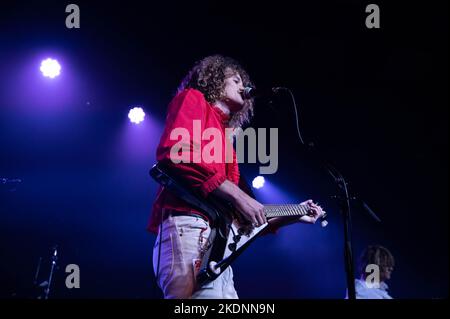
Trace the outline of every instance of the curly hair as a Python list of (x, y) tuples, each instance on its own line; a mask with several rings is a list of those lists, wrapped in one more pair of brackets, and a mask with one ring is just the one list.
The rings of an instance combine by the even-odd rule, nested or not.
[(389, 267), (393, 268), (395, 265), (395, 261), (393, 256), (390, 251), (386, 248), (382, 246), (376, 245), (369, 245), (362, 253), (359, 259), (359, 271), (361, 275), (365, 274), (366, 265), (373, 264), (379, 265), (380, 269), (384, 269)]
[[(184, 78), (178, 88), (177, 93), (189, 88), (197, 89), (198, 91), (202, 92), (208, 102), (212, 103), (224, 97), (225, 79), (232, 74), (239, 74), (242, 80), (244, 87), (249, 86), (253, 86), (248, 74), (238, 62), (231, 58), (220, 55), (213, 55), (204, 58), (197, 62)], [(246, 99), (243, 108), (239, 111), (232, 114), (229, 123), (230, 128), (239, 128), (249, 121), (253, 115), (253, 111), (254, 99)]]

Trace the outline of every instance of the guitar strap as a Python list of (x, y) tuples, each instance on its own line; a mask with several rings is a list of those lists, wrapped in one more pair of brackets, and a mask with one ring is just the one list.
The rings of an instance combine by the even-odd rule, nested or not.
[(156, 163), (150, 171), (150, 176), (157, 182), (162, 186), (167, 189), (178, 197), (185, 201), (191, 205), (205, 213), (210, 219), (214, 226), (216, 220), (219, 216), (219, 215), (216, 209), (210, 205), (209, 205), (197, 194), (190, 190), (170, 175), (169, 169), (160, 163)]

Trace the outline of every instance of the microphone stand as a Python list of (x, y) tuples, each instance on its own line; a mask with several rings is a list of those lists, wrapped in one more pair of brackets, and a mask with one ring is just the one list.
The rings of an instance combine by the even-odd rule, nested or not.
[[(334, 182), (337, 186), (339, 194), (331, 197), (336, 199), (343, 219), (344, 233), (344, 257), (347, 287), (349, 299), (356, 299), (354, 265), (352, 248), (351, 227), (351, 219), (350, 200), (356, 200), (372, 218), (378, 222), (382, 222), (379, 218), (364, 201), (354, 196), (349, 196), (348, 185), (349, 185), (342, 174), (333, 166), (318, 156), (313, 148), (314, 147), (313, 143), (306, 144), (303, 139), (300, 132), (298, 111), (294, 95), (289, 88), (282, 87), (272, 88), (274, 94), (281, 90), (288, 92), (290, 94), (293, 104), (296, 117), (297, 132), (300, 141), (302, 145), (306, 146), (308, 151), (314, 154), (316, 158), (320, 160), (328, 174), (332, 176)], [(272, 102), (270, 100), (269, 105), (271, 106)]]
[(381, 222), (380, 218), (375, 213), (363, 200), (349, 193), (349, 184), (341, 173), (331, 164), (318, 156), (316, 151), (312, 148), (314, 147), (312, 143), (310, 143), (307, 149), (322, 165), (325, 170), (332, 178), (337, 187), (338, 194), (331, 197), (336, 200), (341, 213), (344, 230), (344, 260), (348, 297), (350, 299), (356, 299), (355, 278), (352, 244), (352, 232), (351, 203), (352, 201), (360, 205), (367, 213), (372, 218), (377, 222)]
[(54, 271), (56, 266), (56, 262), (58, 258), (57, 255), (57, 246), (55, 245), (53, 249), (54, 249), (54, 251), (52, 255), (52, 260), (50, 272), (49, 276), (48, 283), (47, 287), (45, 291), (44, 299), (48, 299), (48, 298), (50, 291)]
[(328, 173), (333, 177), (334, 181), (338, 187), (340, 194), (334, 197), (336, 198), (343, 220), (344, 232), (344, 258), (346, 275), (346, 279), (348, 295), (349, 299), (356, 299), (355, 279), (354, 270), (354, 266), (352, 246), (351, 229), (351, 220), (350, 199), (347, 187), (347, 183), (344, 178), (342, 174), (333, 167), (328, 164), (326, 168)]
[(307, 149), (317, 157), (327, 172), (332, 178), (337, 187), (338, 191), (337, 195), (331, 197), (336, 200), (342, 217), (344, 230), (344, 258), (348, 296), (349, 299), (356, 299), (355, 280), (354, 263), (353, 256), (351, 230), (351, 201), (356, 201), (376, 222), (381, 222), (380, 218), (376, 215), (364, 201), (358, 197), (350, 195), (348, 188), (349, 184), (344, 177), (333, 165), (317, 156), (317, 152), (313, 151), (313, 144), (311, 142)]
[(58, 247), (56, 244), (53, 248), (53, 250), (51, 260), (51, 265), (48, 280), (42, 282), (42, 283), (38, 284), (39, 275), (41, 267), (42, 259), (42, 257), (39, 258), (39, 260), (36, 271), (35, 276), (33, 283), (35, 287), (42, 288), (43, 290), (43, 295), (39, 294), (37, 298), (38, 299), (45, 299), (45, 300), (49, 298), (50, 290), (55, 270), (57, 267), (58, 251)]

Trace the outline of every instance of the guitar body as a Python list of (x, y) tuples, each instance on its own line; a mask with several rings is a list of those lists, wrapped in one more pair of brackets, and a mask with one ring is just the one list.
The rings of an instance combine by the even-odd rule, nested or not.
[(197, 278), (197, 284), (201, 286), (217, 278), (258, 236), (262, 234), (264, 229), (268, 227), (268, 223), (262, 225), (258, 227), (254, 227), (249, 223), (244, 221), (230, 204), (225, 205), (220, 200), (214, 199), (210, 199), (209, 204), (213, 205), (218, 212), (220, 218), (218, 218), (215, 225), (212, 225), (209, 241), (211, 245), (207, 252), (203, 257), (201, 266)]

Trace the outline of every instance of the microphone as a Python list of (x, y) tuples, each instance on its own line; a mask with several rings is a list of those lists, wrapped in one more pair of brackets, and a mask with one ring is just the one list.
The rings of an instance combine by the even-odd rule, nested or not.
[(243, 92), (242, 93), (243, 99), (249, 99), (257, 97), (269, 97), (274, 96), (272, 95), (276, 93), (281, 89), (283, 88), (279, 87), (275, 87), (268, 89), (258, 89), (251, 87), (245, 87)]

